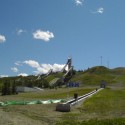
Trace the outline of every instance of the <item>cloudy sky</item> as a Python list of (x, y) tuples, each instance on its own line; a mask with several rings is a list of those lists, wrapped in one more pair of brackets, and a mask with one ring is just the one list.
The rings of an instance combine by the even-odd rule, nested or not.
[(0, 55), (1, 59), (0, 64), (0, 76), (10, 76), (38, 74), (47, 73), (51, 68), (54, 71), (60, 71), (63, 67), (66, 62), (68, 57), (72, 57), (73, 65), (76, 70), (86, 69), (90, 67), (101, 65), (106, 66), (110, 68), (121, 67), (125, 67), (124, 50), (125, 52), (125, 18), (124, 14), (125, 10), (125, 0), (0, 0)]

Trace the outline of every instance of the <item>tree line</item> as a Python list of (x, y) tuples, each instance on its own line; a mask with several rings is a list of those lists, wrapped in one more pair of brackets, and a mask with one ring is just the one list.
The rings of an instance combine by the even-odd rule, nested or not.
[(31, 87), (32, 88), (33, 87), (48, 88), (49, 86), (49, 84), (47, 80), (43, 79), (35, 80), (31, 80), (27, 78), (19, 79), (15, 79), (17, 80), (13, 79), (5, 78), (7, 79), (2, 79), (4, 80), (0, 81), (0, 89), (1, 95), (9, 95), (18, 94), (17, 88), (18, 86), (22, 86)]

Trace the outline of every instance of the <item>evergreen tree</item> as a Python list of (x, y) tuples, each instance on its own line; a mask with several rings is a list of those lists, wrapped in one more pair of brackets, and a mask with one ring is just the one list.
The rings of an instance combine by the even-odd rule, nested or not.
[(10, 81), (6, 80), (5, 81), (3, 84), (2, 89), (2, 95), (10, 95), (11, 94), (11, 90)]
[(11, 89), (12, 93), (13, 94), (17, 94), (16, 87), (16, 83), (14, 79), (14, 82), (12, 84), (12, 91)]
[(8, 93), (8, 84), (7, 80), (3, 83), (2, 90), (2, 95), (7, 95)]
[(10, 81), (7, 81), (7, 95), (11, 95), (11, 88)]

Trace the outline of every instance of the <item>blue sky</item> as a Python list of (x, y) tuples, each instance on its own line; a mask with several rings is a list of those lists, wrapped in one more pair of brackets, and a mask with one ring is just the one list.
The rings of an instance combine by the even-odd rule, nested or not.
[(61, 0), (0, 0), (0, 55), (1, 59), (0, 64), (0, 77), (6, 76), (29, 75), (33, 74), (46, 73), (49, 69), (53, 69), (55, 71), (59, 71), (64, 65), (69, 57), (72, 57), (73, 65), (76, 70), (82, 70), (86, 69), (90, 67), (101, 65), (101, 56), (102, 58), (102, 65), (107, 66), (110, 68), (125, 67), (125, 60), (124, 56), (125, 46), (125, 18), (124, 14), (125, 10), (125, 0)]

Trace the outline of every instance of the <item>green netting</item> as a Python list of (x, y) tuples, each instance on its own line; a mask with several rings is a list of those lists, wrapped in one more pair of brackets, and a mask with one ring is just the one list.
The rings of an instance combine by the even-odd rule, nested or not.
[(0, 106), (14, 105), (25, 105), (38, 104), (47, 104), (56, 103), (65, 102), (65, 100), (60, 99), (58, 100), (48, 100), (44, 101), (40, 100), (26, 101), (12, 101), (0, 102)]

